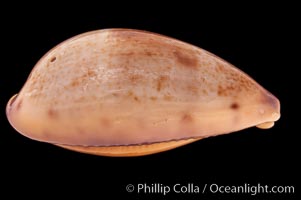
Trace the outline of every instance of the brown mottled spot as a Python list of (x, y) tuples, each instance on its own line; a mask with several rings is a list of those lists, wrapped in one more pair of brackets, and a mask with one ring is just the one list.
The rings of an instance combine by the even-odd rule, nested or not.
[(129, 95), (127, 96), (133, 96), (133, 93), (130, 89), (127, 94)]
[(205, 89), (202, 89), (202, 93), (205, 95), (209, 94), (207, 93), (209, 92)]
[(80, 85), (80, 80), (78, 79), (76, 79), (72, 81), (70, 85), (73, 87), (76, 87)]
[(182, 117), (182, 122), (186, 122), (184, 123), (188, 122), (192, 122), (193, 121), (193, 117), (189, 114), (184, 114)]
[(133, 97), (134, 100), (138, 102), (139, 100), (139, 98), (132, 92), (134, 91), (129, 90), (127, 93), (127, 94), (129, 97)]
[(144, 51), (145, 55), (150, 56), (150, 57), (156, 55), (156, 53), (149, 51), (145, 51), (145, 53)]
[(231, 109), (236, 110), (239, 108), (239, 104), (235, 102), (231, 104), (230, 107)]
[(234, 96), (235, 96), (234, 93), (234, 92), (239, 90), (239, 88), (237, 88), (233, 85), (222, 86), (220, 85), (219, 84), (217, 92), (218, 96), (228, 96), (232, 94)]
[(187, 87), (187, 91), (188, 91), (193, 94), (196, 95), (198, 94), (198, 89), (195, 85), (191, 84), (190, 83)]
[(160, 80), (157, 82), (157, 91), (161, 91), (162, 84)]
[(223, 87), (220, 85), (218, 85), (218, 91), (217, 92), (218, 96), (222, 96), (223, 94)]
[(141, 76), (139, 75), (133, 75), (129, 77), (131, 83), (136, 84), (137, 84), (137, 83), (141, 78)]
[(97, 75), (96, 72), (90, 69), (88, 69), (86, 73), (82, 76), (82, 78), (86, 78), (95, 77)]
[(118, 55), (125, 56), (129, 57), (134, 55), (136, 53), (132, 51), (133, 52), (123, 52)]
[(157, 82), (157, 91), (161, 91), (161, 90), (164, 86), (165, 82), (169, 79), (168, 78), (167, 76), (160, 76)]
[(57, 111), (54, 110), (50, 108), (47, 113), (50, 118), (54, 118), (53, 119), (58, 117), (58, 115)]
[(38, 80), (33, 77), (31, 81), (31, 85), (34, 86), (36, 85), (37, 81)]
[(169, 101), (170, 101), (174, 98), (170, 95), (164, 95), (164, 100)]
[(135, 101), (139, 102), (139, 98), (136, 96), (133, 97)]
[(54, 55), (50, 60), (50, 62), (54, 62), (56, 59), (56, 57)]
[(191, 55), (182, 53), (183, 52), (176, 51), (175, 50), (174, 55), (177, 61), (181, 64), (185, 66), (192, 67), (197, 67), (198, 62), (197, 58)]
[(224, 73), (225, 69), (224, 65), (223, 64), (218, 62), (216, 67), (215, 68), (216, 72), (219, 73)]
[(95, 71), (88, 69), (87, 73), (88, 77), (93, 77), (97, 75)]
[(153, 101), (156, 101), (157, 99), (157, 97), (152, 96), (149, 98)]

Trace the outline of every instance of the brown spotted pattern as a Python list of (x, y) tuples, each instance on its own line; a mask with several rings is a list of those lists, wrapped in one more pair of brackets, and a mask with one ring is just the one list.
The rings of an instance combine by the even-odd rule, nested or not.
[[(74, 37), (58, 45), (43, 56), (31, 72), (24, 86), (18, 94), (9, 101), (6, 112), (10, 123), (22, 134), (33, 139), (56, 144), (79, 151), (107, 155), (111, 154), (101, 152), (100, 147), (111, 149), (115, 154), (124, 155), (121, 150), (126, 148), (126, 155), (142, 155), (162, 151), (186, 144), (197, 139), (228, 133), (253, 126), (266, 127), (279, 119), (280, 115), (280, 104), (278, 100), (246, 74), (222, 59), (204, 50), (181, 41), (164, 36), (144, 31), (125, 29), (107, 29), (87, 33)], [(135, 153), (139, 149), (132, 146), (147, 146), (146, 151)], [(116, 152), (115, 147), (120, 147)]]

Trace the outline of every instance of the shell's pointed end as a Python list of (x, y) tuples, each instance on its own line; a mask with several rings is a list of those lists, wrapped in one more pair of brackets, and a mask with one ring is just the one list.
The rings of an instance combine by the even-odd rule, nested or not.
[(280, 101), (274, 96), (270, 93), (268, 93), (263, 96), (265, 97), (263, 101), (266, 106), (266, 108), (267, 109), (258, 111), (263, 114), (264, 114), (266, 110), (267, 112), (268, 117), (266, 121), (255, 126), (258, 128), (263, 129), (268, 129), (273, 127), (275, 123), (275, 122), (279, 120), (281, 115), (280, 114)]

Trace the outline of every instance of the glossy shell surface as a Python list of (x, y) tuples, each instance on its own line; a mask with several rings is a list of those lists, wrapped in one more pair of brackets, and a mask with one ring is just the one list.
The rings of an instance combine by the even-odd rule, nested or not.
[[(143, 155), (162, 151), (186, 144), (201, 138), (228, 133), (254, 126), (269, 128), (280, 118), (280, 103), (274, 96), (241, 71), (222, 59), (202, 49), (175, 39), (148, 32), (128, 29), (104, 29), (79, 35), (63, 42), (51, 50), (36, 64), (24, 86), (16, 96), (12, 97), (7, 106), (7, 117), (14, 128), (25, 136), (37, 140), (54, 144), (78, 151), (102, 155), (120, 156)], [(143, 151), (138, 149), (155, 147), (159, 144), (160, 148)], [(101, 149), (106, 149), (107, 153), (102, 153)]]

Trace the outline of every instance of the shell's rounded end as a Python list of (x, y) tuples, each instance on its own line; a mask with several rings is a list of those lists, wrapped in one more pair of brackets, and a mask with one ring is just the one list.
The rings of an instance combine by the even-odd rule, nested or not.
[(6, 115), (8, 120), (11, 125), (15, 128), (15, 126), (13, 124), (11, 117), (11, 113), (13, 109), (15, 103), (18, 96), (18, 94), (16, 94), (12, 96), (9, 100), (6, 106)]
[(8, 116), (12, 107), (12, 106), (14, 103), (18, 95), (19, 94), (16, 94), (12, 96), (9, 100), (6, 107), (6, 115)]

